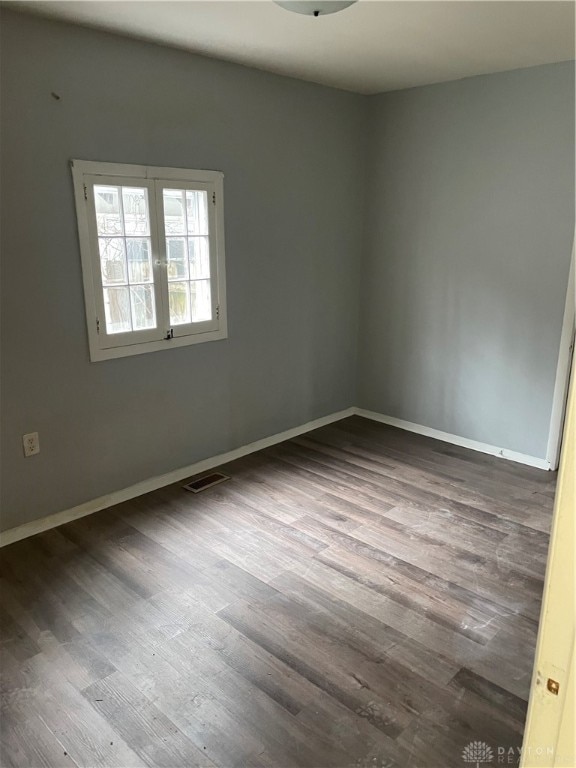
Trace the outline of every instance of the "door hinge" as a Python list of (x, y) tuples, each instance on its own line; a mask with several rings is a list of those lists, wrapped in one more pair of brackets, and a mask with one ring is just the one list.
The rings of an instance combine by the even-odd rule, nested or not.
[(100, 322), (99, 318), (96, 318), (96, 326), (97, 334), (101, 333), (100, 332)]
[(170, 340), (174, 338), (173, 328), (169, 328), (171, 329), (168, 329), (165, 338), (164, 336), (165, 340)]
[(215, 206), (216, 203), (216, 193), (214, 190), (212, 197), (212, 201)]
[(83, 185), (84, 193), (84, 198), (87, 202), (88, 198), (87, 189), (87, 185), (85, 184)]
[(219, 319), (220, 315), (220, 307), (221, 306), (217, 305), (216, 310), (216, 318)]

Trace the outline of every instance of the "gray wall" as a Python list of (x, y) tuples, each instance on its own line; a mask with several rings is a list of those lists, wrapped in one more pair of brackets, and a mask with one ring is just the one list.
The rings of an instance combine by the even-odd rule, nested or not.
[(361, 330), (359, 338), (359, 405), (367, 409), (537, 457), (545, 457), (574, 223), (574, 63), (525, 69), (381, 95), (370, 99), (370, 155), (368, 236), (364, 269)]
[[(2, 17), (2, 463), (2, 529), (10, 528), (355, 404), (387, 414), (539, 457), (545, 452), (572, 235), (574, 208), (574, 85), (571, 65), (547, 66), (366, 98), (176, 51), (3, 10)], [(225, 174), (227, 283), (230, 339), (100, 363), (89, 363), (78, 243), (69, 162), (70, 158), (222, 170)], [(41, 455), (24, 460), (20, 436), (36, 429), (40, 433)]]
[[(2, 528), (6, 529), (350, 406), (355, 398), (355, 370), (350, 363), (356, 348), (359, 274), (357, 261), (362, 228), (363, 140), (366, 100), (362, 97), (152, 45), (3, 10), (2, 17)], [(225, 175), (225, 211), (229, 340), (97, 363), (89, 362), (76, 224), (69, 162), (70, 158), (222, 170)], [(42, 452), (35, 458), (23, 459), (21, 435), (38, 429)]]

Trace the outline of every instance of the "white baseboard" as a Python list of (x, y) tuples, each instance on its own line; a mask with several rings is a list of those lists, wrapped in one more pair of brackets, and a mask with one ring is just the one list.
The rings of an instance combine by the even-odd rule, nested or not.
[(550, 470), (551, 466), (548, 460), (524, 454), (448, 433), (428, 427), (360, 408), (354, 408), (354, 414), (382, 423), (439, 440), (483, 453), (541, 469)]
[(353, 415), (357, 415), (398, 428), (430, 437), (442, 441), (541, 469), (550, 470), (550, 464), (547, 460), (534, 457), (465, 438), (361, 408), (351, 407), (304, 424), (195, 463), (149, 479), (66, 510), (52, 514), (0, 533), (0, 547), (1, 547), (80, 518), (206, 471), (244, 456)]
[(310, 431), (351, 416), (357, 412), (353, 407), (317, 419), (307, 423), (239, 447), (230, 451), (146, 480), (131, 486), (84, 503), (69, 509), (46, 516), (0, 533), (0, 547), (1, 547), (80, 518), (198, 474), (265, 448), (290, 439)]

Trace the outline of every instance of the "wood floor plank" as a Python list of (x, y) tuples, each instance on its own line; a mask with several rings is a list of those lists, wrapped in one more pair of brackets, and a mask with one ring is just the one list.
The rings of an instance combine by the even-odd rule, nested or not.
[(363, 678), (352, 670), (357, 669), (363, 674), (366, 661), (357, 652), (342, 645), (338, 649), (340, 659), (345, 661), (344, 665), (332, 663), (335, 638), (321, 638), (320, 632), (295, 621), (291, 616), (290, 622), (276, 612), (270, 617), (271, 607), (268, 603), (265, 609), (250, 605), (239, 605), (235, 610), (225, 609), (219, 614), (234, 627), (293, 669), (297, 674), (301, 675), (349, 709), (353, 713), (364, 718), (376, 728), (391, 738), (396, 738), (407, 726), (412, 718), (397, 700), (389, 705), (382, 694), (375, 695)]
[[(111, 765), (136, 767), (146, 765), (119, 735), (114, 724), (102, 717), (83, 698), (79, 690), (60, 675), (58, 667), (52, 664), (46, 656), (40, 654), (19, 665), (17, 672), (12, 672), (14, 680), (19, 682), (18, 687), (9, 692), (3, 691), (3, 705), (20, 719), (26, 719), (29, 713), (34, 720), (40, 721), (51, 735), (50, 743), (52, 755), (59, 755), (58, 762), (52, 763), (57, 766), (68, 764), (67, 757), (78, 766), (96, 766), (106, 768)], [(5, 669), (7, 660), (3, 659), (3, 672), (10, 680), (10, 671)]]
[(461, 768), (463, 748), (474, 739), (513, 751), (520, 747), (536, 639), (556, 475), (353, 417), (225, 465), (230, 481), (193, 496), (177, 483), (10, 546), (0, 552), (0, 649), (3, 655), (0, 694), (0, 764), (17, 768), (137, 768), (236, 768)]
[(214, 764), (208, 757), (204, 750), (199, 749), (182, 733), (180, 729), (118, 671), (83, 689), (82, 694), (103, 717), (115, 723), (119, 733), (132, 747), (148, 766), (159, 766), (166, 768), (177, 765), (193, 764), (205, 768), (213, 768)]

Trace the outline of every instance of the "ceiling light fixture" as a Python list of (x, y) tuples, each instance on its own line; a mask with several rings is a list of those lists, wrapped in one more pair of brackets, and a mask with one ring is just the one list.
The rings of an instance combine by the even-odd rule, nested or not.
[(274, 0), (276, 4), (287, 10), (301, 14), (310, 15), (316, 17), (338, 12), (354, 4), (357, 0), (297, 0), (285, 2), (281, 0)]

